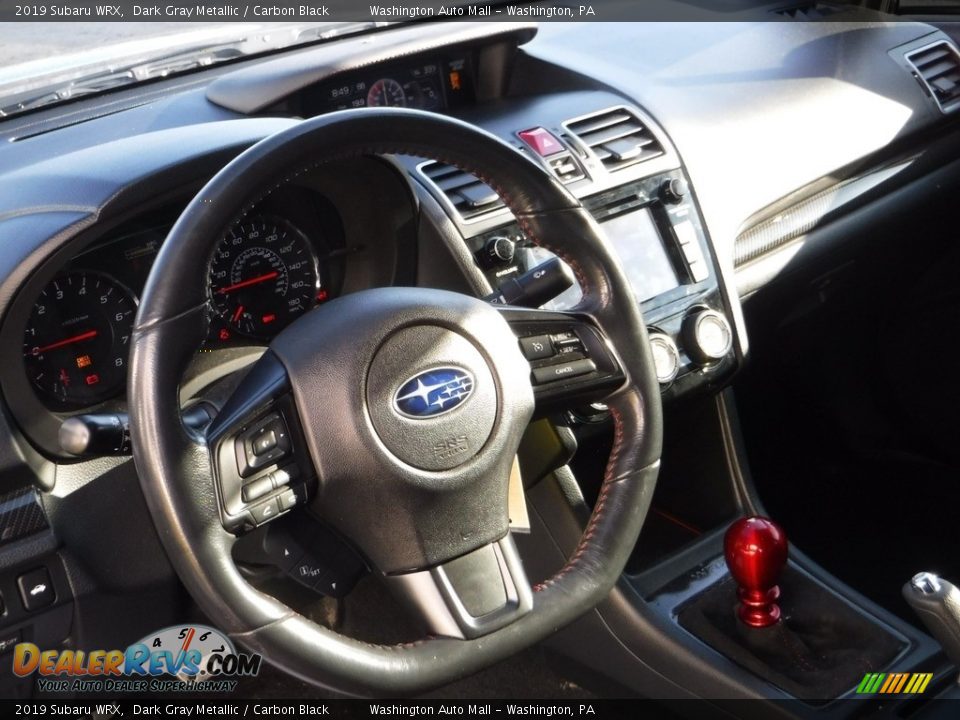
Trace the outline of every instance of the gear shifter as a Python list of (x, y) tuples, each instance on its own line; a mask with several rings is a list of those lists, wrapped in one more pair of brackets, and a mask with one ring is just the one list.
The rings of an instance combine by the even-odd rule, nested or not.
[(930, 572), (921, 572), (914, 576), (911, 581), (905, 584), (902, 591), (905, 598), (943, 649), (950, 661), (956, 665), (960, 665), (960, 588)]
[(773, 625), (779, 621), (781, 612), (777, 601), (780, 595), (778, 580), (787, 560), (788, 545), (786, 535), (781, 527), (769, 519), (760, 517), (742, 518), (731, 525), (725, 536), (724, 545), (725, 559), (730, 572), (738, 586), (738, 595), (740, 602), (737, 613), (741, 621), (750, 627), (761, 628)]

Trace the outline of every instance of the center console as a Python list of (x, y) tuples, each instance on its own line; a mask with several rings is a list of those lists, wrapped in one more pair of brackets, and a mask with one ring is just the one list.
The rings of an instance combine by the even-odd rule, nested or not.
[[(647, 323), (657, 374), (665, 399), (723, 384), (736, 368), (736, 338), (717, 260), (700, 215), (692, 188), (675, 152), (654, 122), (637, 108), (613, 106), (567, 120), (553, 103), (538, 103), (540, 114), (496, 119), (498, 134), (539, 162), (565, 184), (602, 227), (630, 282)], [(420, 178), (458, 224), (476, 266), (493, 291), (555, 256), (532, 243), (490, 188), (472, 176), (432, 160), (416, 166)], [(575, 285), (542, 307), (549, 310), (567, 310), (577, 305), (581, 289)], [(490, 120), (478, 123), (490, 127)]]
[[(733, 367), (733, 332), (719, 288), (719, 281), (713, 254), (682, 171), (676, 170), (644, 178), (583, 199), (583, 204), (599, 222), (621, 262), (648, 324), (657, 373), (665, 395), (670, 397), (727, 378)], [(494, 290), (508, 279), (529, 270), (552, 255), (529, 241), (514, 222), (468, 239), (469, 246)], [(548, 309), (567, 310), (575, 305), (581, 294), (576, 286), (547, 305)]]

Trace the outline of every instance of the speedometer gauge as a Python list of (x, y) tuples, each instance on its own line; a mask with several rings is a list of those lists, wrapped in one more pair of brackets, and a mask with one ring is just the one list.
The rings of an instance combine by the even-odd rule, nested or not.
[(383, 78), (373, 83), (367, 95), (367, 105), (375, 107), (405, 107), (407, 104), (407, 96), (403, 86), (395, 80), (388, 78)]
[(63, 408), (91, 406), (119, 394), (124, 387), (131, 329), (136, 309), (136, 301), (130, 292), (110, 277), (98, 273), (77, 271), (55, 278), (43, 291), (33, 307), (24, 335), (24, 362), (29, 379), (44, 397)]
[(228, 326), (247, 336), (262, 339), (270, 338), (291, 322), (316, 304), (320, 284), (317, 258), (307, 237), (291, 223), (279, 217), (264, 216), (247, 220), (232, 227), (216, 249), (209, 270), (210, 290), (215, 311)]

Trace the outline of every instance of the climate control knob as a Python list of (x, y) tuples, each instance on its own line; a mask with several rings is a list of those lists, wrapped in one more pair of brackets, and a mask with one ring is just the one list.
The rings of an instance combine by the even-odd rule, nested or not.
[(727, 320), (721, 313), (707, 309), (701, 309), (695, 311), (684, 320), (682, 328), (682, 335), (685, 349), (692, 360), (698, 364), (703, 365), (715, 362), (725, 357), (729, 352), (732, 346), (732, 330)]
[(678, 349), (672, 338), (665, 334), (657, 332), (650, 332), (649, 337), (654, 366), (658, 381), (664, 385), (670, 383), (678, 374), (680, 367), (680, 358)]

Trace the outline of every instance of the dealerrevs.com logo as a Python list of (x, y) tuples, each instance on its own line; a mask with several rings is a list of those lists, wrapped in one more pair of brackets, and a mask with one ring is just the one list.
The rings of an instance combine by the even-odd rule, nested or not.
[(200, 625), (171, 626), (148, 636), (122, 650), (43, 650), (31, 643), (21, 643), (15, 646), (13, 656), (13, 672), (20, 677), (37, 674), (38, 691), (49, 692), (230, 692), (236, 688), (238, 677), (258, 675), (262, 658), (259, 654), (238, 653), (230, 640), (216, 629)]

